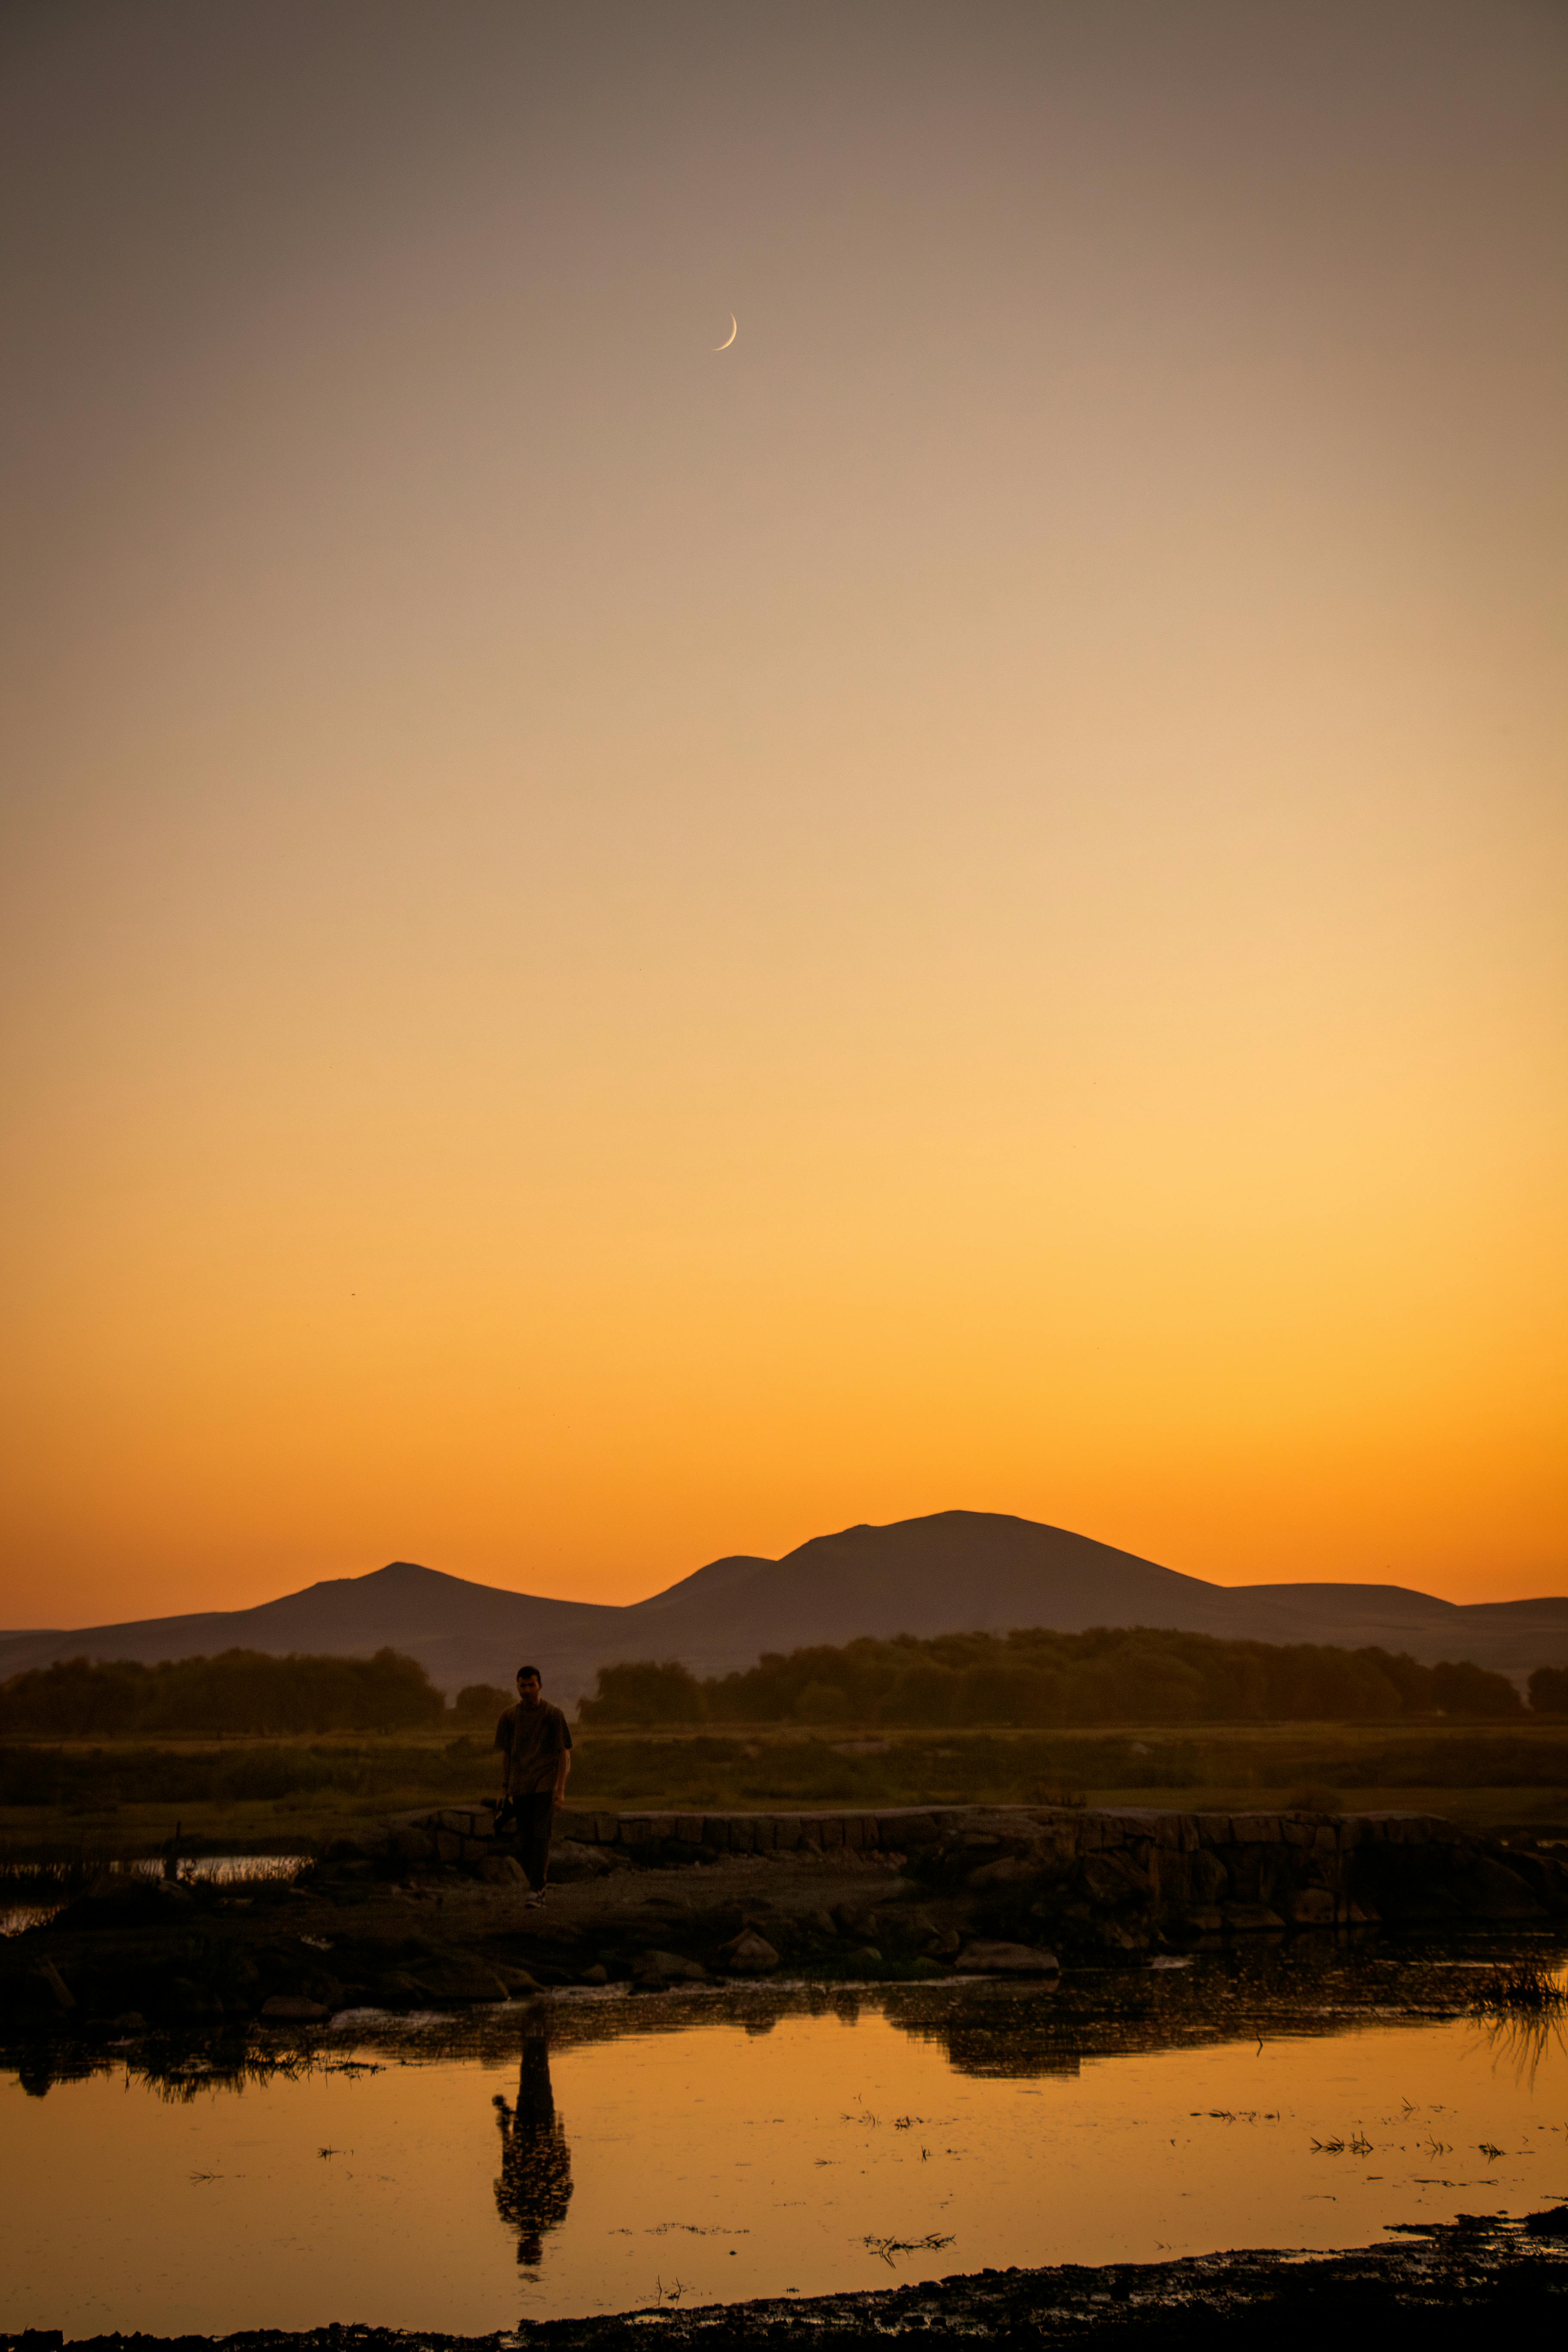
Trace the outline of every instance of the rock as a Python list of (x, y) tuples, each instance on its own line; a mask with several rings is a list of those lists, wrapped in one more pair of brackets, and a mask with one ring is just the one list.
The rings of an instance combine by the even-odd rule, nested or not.
[(53, 1960), (46, 1958), (38, 1963), (35, 1972), (47, 1987), (56, 2004), (61, 2011), (73, 2011), (77, 2005), (75, 1997)]
[(1187, 1878), (1195, 1902), (1202, 1907), (1212, 1906), (1228, 1892), (1228, 1874), (1223, 1863), (1210, 1851), (1201, 1848), (1187, 1857)]
[(139, 2033), (147, 2032), (147, 2021), (140, 2011), (130, 2011), (113, 2018), (110, 2022), (112, 2029), (126, 2033)]
[(1232, 1932), (1259, 1932), (1281, 1929), (1285, 1923), (1280, 1914), (1267, 1906), (1259, 1904), (1231, 1903), (1222, 1906), (1222, 1916), (1225, 1927)]
[(405, 1971), (395, 1970), (382, 1973), (374, 1979), (374, 1991), (376, 2005), (394, 2008), (418, 2004), (427, 1998), (417, 1979)]
[(398, 1859), (409, 1864), (426, 1863), (436, 1858), (436, 1843), (427, 1832), (411, 1824), (394, 1830), (389, 1840), (390, 1849)]
[(609, 1980), (607, 1969), (603, 1963), (596, 1963), (581, 1972), (580, 1981), (586, 1985), (602, 1986), (607, 1984)]
[(552, 1849), (550, 1865), (551, 1878), (562, 1884), (571, 1884), (604, 1876), (628, 1866), (623, 1858), (613, 1858), (596, 1846), (568, 1839), (556, 1841)]
[(325, 2005), (301, 1996), (272, 1995), (262, 2003), (259, 2014), (264, 2021), (285, 2022), (315, 2022), (325, 2019), (329, 2012)]
[(512, 1997), (537, 1994), (543, 1989), (536, 1977), (526, 1969), (497, 1962), (495, 1971)]
[(159, 2005), (162, 2015), (184, 2022), (215, 2021), (224, 2015), (224, 2004), (220, 1997), (208, 1989), (184, 1978), (175, 1977), (169, 1979)]
[(723, 1947), (720, 1956), (728, 1973), (752, 1975), (770, 1972), (780, 1965), (780, 1955), (774, 1947), (753, 1930), (747, 1928)]
[(1045, 1976), (1059, 1974), (1059, 1962), (1055, 1953), (1044, 1948), (1006, 1942), (974, 1942), (963, 1947), (955, 1963), (960, 1971), (990, 1974)]
[(444, 1807), (433, 1819), (438, 1831), (464, 1837), (485, 1839), (494, 1836), (495, 1803), (493, 1800), (488, 1802), (466, 1807)]
[(1551, 1856), (1526, 1851), (1510, 1852), (1507, 1867), (1517, 1874), (1536, 1899), (1549, 1911), (1560, 1913), (1568, 1908), (1568, 1873)]
[(1545, 1916), (1543, 1907), (1516, 1871), (1494, 1857), (1482, 1854), (1463, 1874), (1459, 1883), (1461, 1898), (1468, 1912), (1489, 1919), (1540, 1919)]
[(1292, 1924), (1300, 1927), (1331, 1927), (1336, 1923), (1338, 1906), (1334, 1894), (1327, 1888), (1305, 1888), (1298, 1891), (1290, 1900), (1289, 1909)]
[(864, 1973), (879, 1969), (884, 1965), (882, 1953), (874, 1946), (865, 1945), (851, 1950), (845, 1956), (844, 1964), (847, 1968)]
[(990, 1891), (1032, 1890), (1043, 1882), (1046, 1874), (1038, 1860), (1031, 1857), (1007, 1855), (982, 1865), (969, 1874), (964, 1885), (971, 1890), (979, 1893)]
[(84, 1890), (80, 1899), (90, 1902), (119, 1900), (128, 1894), (151, 1893), (151, 1884), (139, 1874), (121, 1874), (105, 1870), (99, 1873), (90, 1885)]
[(489, 1855), (478, 1865), (478, 1874), (485, 1884), (500, 1885), (526, 1883), (526, 1874), (516, 1856), (507, 1855)]
[(655, 1949), (643, 1953), (635, 1964), (634, 1976), (637, 1981), (643, 1983), (665, 1983), (674, 1981), (705, 1981), (710, 1972), (700, 1962), (671, 1952)]
[(420, 1959), (416, 1964), (416, 1979), (430, 1996), (444, 2001), (488, 2003), (508, 2000), (510, 1990), (494, 1968), (461, 1953)]
[(858, 1903), (841, 1903), (834, 1906), (830, 1914), (838, 1934), (852, 1940), (865, 1940), (869, 1919), (869, 1908), (863, 1900)]
[(997, 1835), (981, 1831), (962, 1831), (956, 1837), (943, 1841), (939, 1849), (940, 1858), (951, 1866), (956, 1866), (962, 1875), (995, 1856), (1003, 1840)]
[(1147, 1875), (1128, 1854), (1116, 1851), (1089, 1852), (1082, 1856), (1079, 1866), (1081, 1882), (1090, 1901), (1097, 1906), (1117, 1906), (1134, 1899), (1146, 1902), (1152, 1892)]
[(56, 1914), (51, 1923), (56, 1929), (69, 1932), (125, 1929), (161, 1920), (164, 1915), (161, 1884), (127, 1874), (103, 1873), (79, 1895)]

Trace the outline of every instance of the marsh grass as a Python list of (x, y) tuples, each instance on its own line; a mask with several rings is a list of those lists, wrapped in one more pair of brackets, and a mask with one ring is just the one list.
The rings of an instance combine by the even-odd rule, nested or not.
[(1526, 1958), (1502, 1966), (1483, 1980), (1472, 1997), (1471, 2016), (1483, 2026), (1495, 2063), (1506, 2064), (1518, 2081), (1532, 2084), (1548, 2050), (1568, 2046), (1563, 2029), (1568, 2017), (1568, 1990), (1549, 1968)]
[[(579, 1730), (569, 1801), (608, 1807), (712, 1811), (983, 1803), (1155, 1805), (1231, 1811), (1297, 1804), (1310, 1811), (1388, 1808), (1443, 1812), (1478, 1827), (1548, 1828), (1568, 1822), (1568, 1721), (1501, 1728), (1451, 1725), (1134, 1726), (1077, 1731), (941, 1730), (868, 1734), (857, 1725), (646, 1733)], [(477, 1801), (494, 1786), (495, 1762), (487, 1738), (456, 1736), (210, 1742), (17, 1743), (0, 1750), (0, 1855), (42, 1860), (81, 1849), (99, 1856), (154, 1851), (183, 1820), (187, 1836), (236, 1852), (318, 1844), (402, 1810)]]
[(1474, 2013), (1481, 2019), (1560, 2018), (1568, 2013), (1568, 1992), (1549, 1969), (1534, 1961), (1524, 1958), (1500, 1969), (1479, 1988), (1473, 2002)]
[(867, 2235), (863, 2242), (867, 2250), (893, 2268), (898, 2256), (910, 2253), (942, 2251), (954, 2242), (952, 2236), (931, 2233), (922, 2237), (906, 2240), (891, 2236)]

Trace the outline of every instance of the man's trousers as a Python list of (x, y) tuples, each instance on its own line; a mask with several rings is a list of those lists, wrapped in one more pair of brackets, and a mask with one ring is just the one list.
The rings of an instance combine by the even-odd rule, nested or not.
[(555, 1802), (553, 1791), (522, 1793), (512, 1798), (517, 1857), (532, 1888), (542, 1890), (546, 1883)]

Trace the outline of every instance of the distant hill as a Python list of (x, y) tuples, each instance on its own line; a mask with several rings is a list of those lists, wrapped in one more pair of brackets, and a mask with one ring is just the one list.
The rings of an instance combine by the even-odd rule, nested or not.
[(65, 1631), (0, 1633), (0, 1678), (64, 1657), (134, 1658), (149, 1663), (231, 1649), (368, 1655), (385, 1644), (417, 1659), (448, 1694), (469, 1683), (506, 1684), (524, 1658), (540, 1664), (552, 1694), (566, 1705), (593, 1686), (598, 1666), (634, 1658), (676, 1658), (705, 1675), (749, 1666), (764, 1652), (871, 1636), (1045, 1626), (1066, 1632), (1137, 1623), (1272, 1642), (1310, 1642), (1405, 1650), (1425, 1662), (1465, 1658), (1521, 1677), (1536, 1665), (1568, 1664), (1568, 1598), (1460, 1606), (1401, 1586), (1318, 1583), (1219, 1587), (1065, 1530), (1000, 1514), (952, 1511), (883, 1527), (860, 1526), (810, 1540), (777, 1561), (738, 1555), (712, 1562), (658, 1595), (625, 1607), (562, 1601), (482, 1585), (405, 1561), (361, 1576), (327, 1581), (254, 1608)]

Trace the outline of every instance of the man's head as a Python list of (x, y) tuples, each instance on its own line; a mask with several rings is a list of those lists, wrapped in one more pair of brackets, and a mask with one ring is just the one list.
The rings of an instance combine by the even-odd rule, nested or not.
[(542, 1693), (541, 1675), (536, 1666), (526, 1664), (517, 1669), (516, 1683), (520, 1699), (524, 1706), (533, 1706), (540, 1703)]

